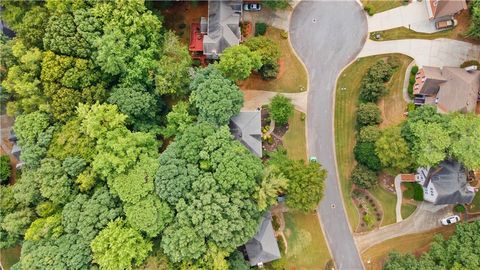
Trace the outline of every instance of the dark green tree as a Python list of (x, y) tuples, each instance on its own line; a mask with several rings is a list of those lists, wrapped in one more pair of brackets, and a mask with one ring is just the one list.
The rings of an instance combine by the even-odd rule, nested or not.
[(283, 125), (287, 124), (290, 117), (293, 116), (294, 111), (294, 107), (290, 99), (282, 95), (277, 94), (277, 95), (272, 98), (270, 105), (270, 113), (274, 121), (278, 124)]
[(356, 166), (353, 170), (351, 174), (350, 179), (354, 184), (362, 188), (364, 188), (368, 189), (377, 185), (378, 180), (377, 175), (375, 171), (371, 170), (367, 167), (360, 164)]
[(374, 103), (361, 103), (358, 108), (357, 115), (357, 124), (359, 127), (371, 125), (376, 125), (380, 123), (381, 123), (382, 119), (381, 118), (380, 110), (376, 104)]
[(360, 143), (357, 143), (354, 149), (354, 151), (355, 159), (361, 164), (366, 166), (370, 169), (375, 171), (379, 171), (382, 167), (381, 162), (375, 150), (375, 145), (376, 144), (367, 142), (363, 143), (364, 142)]

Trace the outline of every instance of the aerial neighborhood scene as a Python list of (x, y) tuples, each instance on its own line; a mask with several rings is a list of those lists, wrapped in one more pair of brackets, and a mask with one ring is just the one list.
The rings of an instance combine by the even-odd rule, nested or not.
[(209, 270), (381, 270), (480, 270), (480, 0), (22, 0), (0, 1), (0, 270), (62, 269)]

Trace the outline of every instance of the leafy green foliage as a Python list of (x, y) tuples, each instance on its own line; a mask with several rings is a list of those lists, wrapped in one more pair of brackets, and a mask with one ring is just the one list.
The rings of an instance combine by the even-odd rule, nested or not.
[(411, 125), (412, 130), (415, 138), (412, 151), (418, 165), (423, 166), (433, 166), (438, 164), (446, 158), (446, 152), (451, 143), (451, 140), (447, 132), (447, 129), (440, 124), (436, 123), (427, 123), (420, 121)]
[(229, 269), (234, 270), (250, 270), (250, 266), (249, 264), (244, 258), (242, 253), (238, 251), (236, 251), (232, 253), (228, 259), (229, 267)]
[(467, 32), (467, 35), (474, 38), (480, 38), (480, 1), (476, 0), (474, 0), (470, 2), (471, 22)]
[(256, 24), (255, 22), (255, 36), (261, 36), (265, 35), (267, 28), (268, 27), (266, 23), (261, 22), (257, 22)]
[(10, 177), (11, 173), (10, 157), (7, 155), (1, 155), (0, 158), (0, 184), (4, 184), (7, 183)]
[(480, 266), (480, 261), (470, 258), (478, 258), (480, 255), (478, 247), (478, 241), (479, 237), (478, 232), (480, 228), (480, 222), (477, 221), (472, 223), (462, 223), (456, 226), (455, 232), (448, 240), (444, 240), (440, 235), (436, 237), (428, 252), (424, 253), (418, 260), (412, 254), (402, 254), (395, 252), (389, 254), (383, 269), (387, 270), (400, 269), (478, 269)]
[(381, 162), (375, 150), (375, 145), (374, 143), (366, 142), (360, 142), (362, 143), (357, 143), (354, 149), (354, 152), (355, 158), (360, 164), (364, 165), (370, 169), (375, 171), (379, 171), (381, 168)]
[(451, 143), (449, 151), (456, 159), (465, 165), (468, 169), (476, 169), (480, 168), (480, 117), (472, 114), (466, 115), (454, 114), (448, 121)]
[(59, 213), (55, 215), (43, 218), (36, 219), (30, 226), (26, 231), (24, 236), (25, 240), (37, 241), (43, 238), (58, 238), (62, 234), (63, 230), (61, 226), (61, 221), (62, 217)]
[(380, 123), (381, 123), (382, 119), (381, 118), (380, 110), (376, 104), (374, 103), (361, 103), (358, 108), (357, 115), (357, 124), (359, 127), (371, 125), (376, 125)]
[(167, 115), (167, 123), (162, 132), (163, 136), (168, 137), (168, 138), (183, 133), (185, 129), (193, 123), (196, 118), (189, 113), (189, 103), (181, 101), (173, 106), (171, 111)]
[(132, 227), (136, 229), (144, 232), (150, 237), (155, 237), (165, 228), (166, 224), (168, 224), (172, 221), (173, 217), (172, 211), (166, 203), (160, 201), (160, 199), (155, 195), (151, 195), (134, 204), (126, 204), (124, 209), (126, 214), (127, 221)]
[(243, 80), (249, 77), (252, 71), (258, 70), (262, 65), (261, 56), (256, 52), (252, 52), (247, 46), (243, 45), (237, 45), (235, 46), (229, 47), (223, 51), (218, 65), (218, 68), (225, 76), (233, 81)]
[(109, 223), (106, 228), (99, 233), (91, 243), (91, 247), (93, 254), (94, 261), (103, 269), (132, 269), (132, 264), (139, 267), (145, 259), (152, 248), (152, 243), (144, 239), (139, 232), (125, 225), (125, 222), (121, 220), (117, 220)]
[(198, 72), (193, 81), (191, 87), (194, 87), (190, 97), (190, 102), (198, 111), (198, 119), (201, 121), (205, 121), (217, 125), (224, 125), (228, 123), (231, 117), (239, 113), (241, 108), (243, 105), (243, 94), (235, 84), (222, 76), (223, 75), (213, 67), (204, 71)]
[(248, 39), (243, 45), (247, 46), (251, 51), (261, 56), (261, 61), (262, 67), (258, 70), (264, 79), (272, 79), (277, 77), (278, 71), (278, 61), (281, 54), (278, 45), (271, 40), (263, 36), (259, 36)]
[(374, 143), (379, 139), (382, 134), (378, 126), (370, 125), (361, 128), (359, 133), (358, 140), (360, 142), (369, 142)]
[(62, 167), (62, 163), (55, 159), (51, 159), (47, 158), (42, 160), (40, 168), (36, 171), (36, 175), (42, 197), (46, 198), (56, 204), (63, 204), (69, 201), (74, 192), (73, 187), (73, 181), (68, 177), (66, 173)]
[(324, 183), (327, 173), (317, 162), (311, 162), (306, 164), (301, 160), (291, 160), (287, 158), (286, 151), (275, 151), (271, 156), (269, 164), (277, 167), (288, 180), (287, 192), (287, 198), (286, 203), (288, 207), (305, 212), (311, 211), (315, 209), (323, 196)]
[(273, 166), (269, 166), (264, 169), (262, 180), (258, 192), (258, 206), (260, 210), (265, 210), (276, 203), (278, 195), (285, 191), (287, 187), (288, 180), (277, 167)]
[(360, 89), (360, 100), (367, 102), (376, 102), (381, 97), (387, 94), (388, 90), (384, 84), (389, 81), (393, 73), (393, 69), (391, 65), (382, 60), (380, 60), (370, 68), (362, 79), (362, 83)]
[(23, 42), (32, 47), (43, 48), (43, 39), (45, 31), (49, 16), (47, 9), (39, 5), (33, 7), (25, 13), (23, 19), (19, 25), (15, 29), (18, 36), (22, 37)]
[(273, 119), (277, 124), (284, 125), (288, 123), (288, 119), (292, 116), (293, 116), (294, 111), (294, 107), (290, 99), (284, 96), (278, 94), (272, 98), (270, 105), (270, 113)]
[(21, 155), (21, 160), (29, 167), (36, 167), (39, 165), (40, 161), (46, 154), (48, 146), (51, 140), (54, 129), (50, 124), (50, 120), (47, 114), (39, 112), (35, 112), (33, 113), (21, 115), (17, 117), (13, 128), (17, 136), (19, 145), (20, 145), (22, 150)]
[(189, 80), (190, 80), (189, 71), (192, 64), (191, 57), (185, 45), (182, 45), (175, 33), (169, 31), (164, 34), (163, 54), (159, 61), (159, 63), (155, 79), (156, 92), (161, 95), (170, 94), (182, 95), (187, 93)]
[(161, 244), (166, 255), (174, 262), (188, 262), (207, 259), (209, 246), (214, 245), (228, 254), (255, 234), (260, 214), (255, 198), (259, 185), (262, 170), (261, 161), (250, 153), (237, 141), (233, 140), (227, 127), (218, 128), (206, 123), (201, 123), (187, 129), (171, 143), (160, 157), (160, 166), (155, 180), (156, 191), (161, 200), (165, 200), (174, 212), (174, 223), (168, 224), (164, 232)]
[(350, 179), (356, 185), (360, 187), (368, 189), (372, 187), (377, 185), (377, 176), (376, 172), (371, 170), (367, 167), (362, 165), (357, 165), (352, 172)]
[(384, 130), (380, 138), (376, 141), (375, 146), (375, 151), (383, 166), (392, 170), (398, 173), (403, 171), (411, 167), (412, 163), (412, 159), (410, 151), (408, 145), (401, 135), (401, 131), (400, 127), (391, 127), (391, 128)]
[(32, 210), (28, 208), (27, 208), (7, 214), (3, 219), (0, 225), (2, 229), (6, 231), (10, 236), (18, 237), (24, 234), (30, 224), (33, 220), (34, 214)]

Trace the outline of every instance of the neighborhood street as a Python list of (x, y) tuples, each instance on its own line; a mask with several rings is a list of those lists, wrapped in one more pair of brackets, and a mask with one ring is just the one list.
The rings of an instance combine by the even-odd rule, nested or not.
[(350, 227), (344, 210), (341, 192), (339, 188), (335, 157), (333, 130), (334, 98), (336, 79), (344, 67), (355, 58), (362, 47), (367, 36), (367, 21), (363, 10), (355, 0), (349, 1), (302, 1), (295, 8), (291, 16), (290, 27), (290, 36), (293, 47), (307, 68), (309, 75), (307, 133), (309, 155), (317, 157), (319, 162), (327, 169), (328, 175), (325, 185), (325, 196), (322, 200), (318, 209), (322, 225), (333, 257), (339, 269), (362, 269), (362, 263), (351, 233)]

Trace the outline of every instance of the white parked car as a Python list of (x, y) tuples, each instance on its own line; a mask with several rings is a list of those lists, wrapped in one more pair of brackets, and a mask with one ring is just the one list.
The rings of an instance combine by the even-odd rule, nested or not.
[(244, 4), (243, 6), (243, 10), (246, 11), (260, 11), (261, 9), (261, 4), (257, 3), (247, 3), (249, 4)]
[(441, 219), (441, 223), (444, 225), (450, 225), (456, 223), (458, 223), (460, 221), (460, 217), (458, 215), (454, 215), (452, 216), (451, 216)]

